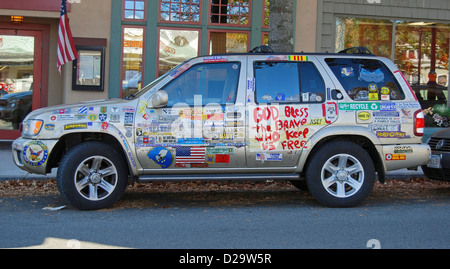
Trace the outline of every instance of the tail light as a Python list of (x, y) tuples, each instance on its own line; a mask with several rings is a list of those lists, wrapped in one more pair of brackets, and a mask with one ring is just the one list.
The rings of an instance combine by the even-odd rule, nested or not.
[(414, 135), (417, 136), (422, 136), (424, 135), (425, 123), (425, 119), (424, 114), (422, 110), (419, 110), (414, 113)]

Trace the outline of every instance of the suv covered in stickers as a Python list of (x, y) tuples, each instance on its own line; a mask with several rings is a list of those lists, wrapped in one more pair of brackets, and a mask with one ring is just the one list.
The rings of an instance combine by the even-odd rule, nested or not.
[(84, 210), (98, 209), (112, 206), (121, 196), (129, 183), (137, 182), (203, 180), (288, 180), (298, 187), (307, 187), (318, 202), (331, 207), (345, 207), (358, 205), (369, 195), (376, 179), (383, 182), (387, 171), (424, 165), (429, 161), (430, 147), (422, 142), (424, 127), (424, 116), (415, 95), (396, 66), (388, 59), (360, 53), (312, 54), (246, 53), (197, 57), (186, 61), (147, 86), (137, 93), (126, 98), (45, 108), (30, 113), (23, 122), (22, 137), (13, 142), (14, 161), (19, 167), (32, 173), (45, 174), (57, 167), (57, 182), (61, 194), (72, 206)]

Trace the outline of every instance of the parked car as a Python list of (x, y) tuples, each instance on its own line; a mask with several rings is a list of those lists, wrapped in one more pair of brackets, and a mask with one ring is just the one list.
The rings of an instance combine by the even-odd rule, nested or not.
[(430, 86), (426, 85), (412, 85), (412, 87), (417, 97), (419, 102), (421, 105), (422, 109), (426, 109), (430, 107), (433, 107), (438, 104), (446, 104), (447, 102), (446, 92), (448, 91), (448, 88), (439, 84), (438, 84)]
[(431, 149), (431, 158), (430, 163), (421, 167), (426, 177), (435, 180), (450, 181), (450, 127), (436, 132), (429, 138), (428, 144)]
[(0, 98), (0, 119), (13, 124), (13, 128), (18, 130), (19, 125), (28, 113), (30, 113), (32, 109), (32, 91), (23, 91), (25, 92), (12, 93), (4, 95)]
[(292, 182), (306, 181), (309, 191), (323, 205), (333, 207), (357, 206), (370, 194), (376, 179), (383, 182), (387, 171), (424, 165), (429, 161), (430, 147), (422, 142), (424, 127), (424, 116), (418, 101), (397, 67), (388, 59), (365, 53), (336, 53), (284, 54), (255, 52), (243, 54), (228, 54), (197, 57), (184, 62), (135, 94), (122, 99), (55, 106), (37, 110), (29, 114), (24, 121), (22, 135), (12, 144), (16, 166), (32, 173), (45, 174), (58, 166), (57, 179), (60, 192), (70, 205), (83, 210), (89, 210), (110, 207), (121, 197), (128, 183), (172, 180), (288, 180)]

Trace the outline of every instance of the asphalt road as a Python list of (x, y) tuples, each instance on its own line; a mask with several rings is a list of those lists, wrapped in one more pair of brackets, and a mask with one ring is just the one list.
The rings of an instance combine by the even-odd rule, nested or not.
[(126, 194), (118, 205), (111, 209), (88, 212), (78, 211), (68, 206), (60, 210), (54, 211), (42, 210), (50, 205), (55, 207), (65, 204), (59, 196), (45, 196), (22, 198), (0, 198), (0, 248), (110, 248), (167, 249), (363, 249), (371, 248), (392, 249), (448, 249), (450, 245), (450, 231), (448, 227), (450, 220), (450, 196), (446, 195), (428, 198), (401, 199), (395, 198), (370, 198), (359, 207), (340, 209), (325, 208), (316, 203), (309, 195), (300, 191), (271, 191), (265, 192), (198, 193), (193, 195), (185, 193)]

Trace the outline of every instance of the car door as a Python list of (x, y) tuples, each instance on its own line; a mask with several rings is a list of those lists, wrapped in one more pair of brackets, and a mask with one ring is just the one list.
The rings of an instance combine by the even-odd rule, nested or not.
[(307, 149), (312, 145), (308, 144), (309, 138), (320, 129), (337, 120), (337, 104), (330, 99), (330, 89), (334, 88), (332, 82), (327, 78), (322, 76), (325, 72), (314, 56), (284, 55), (275, 56), (259, 55), (249, 57), (249, 63), (248, 67), (249, 81), (247, 104), (249, 116), (248, 121), (248, 130), (249, 144), (247, 148), (247, 162), (249, 167), (295, 167), (303, 150)]
[(136, 146), (140, 161), (144, 169), (159, 170), (163, 173), (180, 172), (186, 173), (186, 169), (196, 171), (211, 170), (218, 173), (217, 168), (228, 168), (245, 167), (245, 134), (244, 130), (245, 116), (245, 104), (238, 100), (244, 96), (238, 89), (245, 87), (245, 79), (241, 80), (246, 77), (245, 60), (240, 57), (224, 56), (222, 57), (201, 57), (192, 60), (172, 72), (170, 80), (159, 89), (167, 92), (169, 98), (167, 106), (155, 109), (147, 108), (148, 98), (140, 100), (136, 121)]

